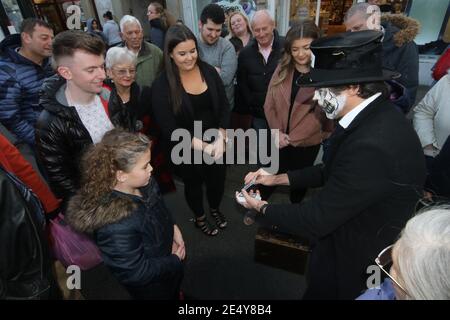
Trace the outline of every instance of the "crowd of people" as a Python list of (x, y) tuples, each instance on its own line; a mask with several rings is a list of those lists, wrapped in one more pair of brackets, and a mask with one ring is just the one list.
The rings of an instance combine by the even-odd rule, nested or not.
[[(450, 209), (444, 206), (428, 208), (430, 202), (450, 196), (450, 127), (446, 121), (450, 75), (444, 75), (416, 105), (418, 77), (417, 21), (402, 15), (382, 15), (380, 20), (372, 19), (379, 7), (364, 3), (353, 4), (344, 17), (347, 32), (324, 37), (312, 20), (300, 20), (291, 26), (285, 37), (279, 34), (269, 10), (258, 10), (249, 19), (244, 11), (226, 12), (218, 4), (205, 5), (199, 17), (199, 36), (165, 10), (157, 1), (148, 6), (149, 41), (145, 40), (142, 24), (136, 17), (127, 14), (115, 23), (111, 12), (105, 12), (103, 28), (96, 19), (87, 19), (87, 31), (71, 30), (54, 35), (50, 24), (35, 18), (24, 19), (20, 34), (8, 36), (0, 44), (0, 255), (7, 258), (0, 261), (0, 299), (58, 299), (60, 295), (52, 266), (54, 241), (48, 227), (61, 214), (73, 231), (88, 236), (101, 252), (102, 263), (82, 272), (83, 282), (82, 294), (85, 299), (179, 299), (186, 248), (182, 233), (164, 202), (163, 193), (175, 192), (174, 176), (184, 183), (184, 197), (199, 231), (209, 237), (217, 236), (228, 227), (227, 215), (220, 208), (225, 189), (227, 165), (223, 162), (231, 139), (227, 136), (233, 113), (250, 117), (249, 127), (257, 133), (257, 144), (248, 146), (257, 153), (275, 140), (279, 162), (278, 172), (271, 172), (258, 160), (259, 170), (247, 174), (242, 181), (254, 187), (236, 193), (236, 201), (256, 214), (258, 221), (309, 239), (311, 250), (305, 299), (450, 299)], [(367, 267), (376, 263), (386, 275), (386, 281), (362, 294), (367, 287)], [(183, 162), (174, 161), (174, 153), (180, 151), (174, 137), (181, 129), (190, 134), (189, 152), (182, 151)], [(270, 204), (270, 196), (278, 185), (290, 186), (290, 204)], [(416, 205), (426, 199), (427, 210), (415, 215)], [(305, 197), (308, 188), (320, 188), (310, 197)], [(319, 164), (313, 165), (322, 147), (323, 157)], [(204, 188), (209, 208), (204, 209)], [(258, 135), (266, 129), (274, 135)], [(194, 126), (201, 122), (200, 133)], [(230, 34), (224, 36), (224, 25)]]

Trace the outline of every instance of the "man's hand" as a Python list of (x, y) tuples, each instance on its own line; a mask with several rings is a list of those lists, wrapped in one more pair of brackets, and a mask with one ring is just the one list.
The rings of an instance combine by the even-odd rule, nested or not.
[[(257, 211), (258, 212), (262, 205), (267, 203), (267, 201), (262, 200), (258, 200), (251, 196), (252, 194), (253, 196), (253, 191), (250, 191), (250, 194), (248, 193), (243, 189), (242, 188), (241, 192), (244, 197), (246, 201), (244, 202), (239, 202), (238, 199), (239, 192), (235, 192), (236, 201), (246, 208), (247, 209), (252, 209)], [(255, 193), (259, 194), (259, 190)]]
[(276, 176), (269, 173), (262, 168), (261, 168), (257, 171), (248, 173), (244, 179), (246, 185), (252, 181), (254, 181), (255, 184), (259, 184), (268, 186), (272, 186), (276, 185)]

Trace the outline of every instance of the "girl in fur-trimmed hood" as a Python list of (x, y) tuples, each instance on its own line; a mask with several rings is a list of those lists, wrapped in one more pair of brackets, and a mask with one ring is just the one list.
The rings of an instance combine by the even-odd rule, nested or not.
[(70, 201), (66, 215), (67, 222), (76, 230), (80, 232), (91, 233), (101, 252), (105, 263), (117, 279), (126, 287), (133, 297), (140, 299), (173, 299), (177, 296), (183, 273), (182, 261), (185, 256), (185, 248), (180, 230), (174, 223), (163, 201), (156, 182), (151, 176), (152, 168), (150, 164), (150, 142), (146, 136), (115, 129), (105, 134), (101, 142), (91, 148), (83, 158), (83, 181), (81, 189)]

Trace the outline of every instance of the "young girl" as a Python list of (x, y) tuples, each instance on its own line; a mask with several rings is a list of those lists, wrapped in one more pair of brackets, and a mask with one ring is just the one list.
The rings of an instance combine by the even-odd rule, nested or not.
[(71, 199), (66, 215), (67, 222), (78, 232), (91, 233), (101, 251), (105, 264), (135, 299), (176, 299), (183, 273), (182, 261), (185, 256), (185, 247), (180, 230), (174, 223), (164, 203), (155, 180), (151, 178), (152, 168), (150, 164), (150, 142), (146, 136), (115, 129), (105, 134), (101, 142), (94, 146), (83, 158), (83, 182), (78, 194)]

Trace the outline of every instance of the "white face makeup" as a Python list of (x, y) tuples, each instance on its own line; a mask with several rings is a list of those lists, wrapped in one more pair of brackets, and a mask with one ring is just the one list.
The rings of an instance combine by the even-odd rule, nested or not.
[(328, 119), (336, 119), (342, 111), (346, 104), (347, 96), (343, 94), (337, 95), (328, 88), (322, 88), (317, 90), (316, 89), (313, 99), (317, 101), (324, 111)]

